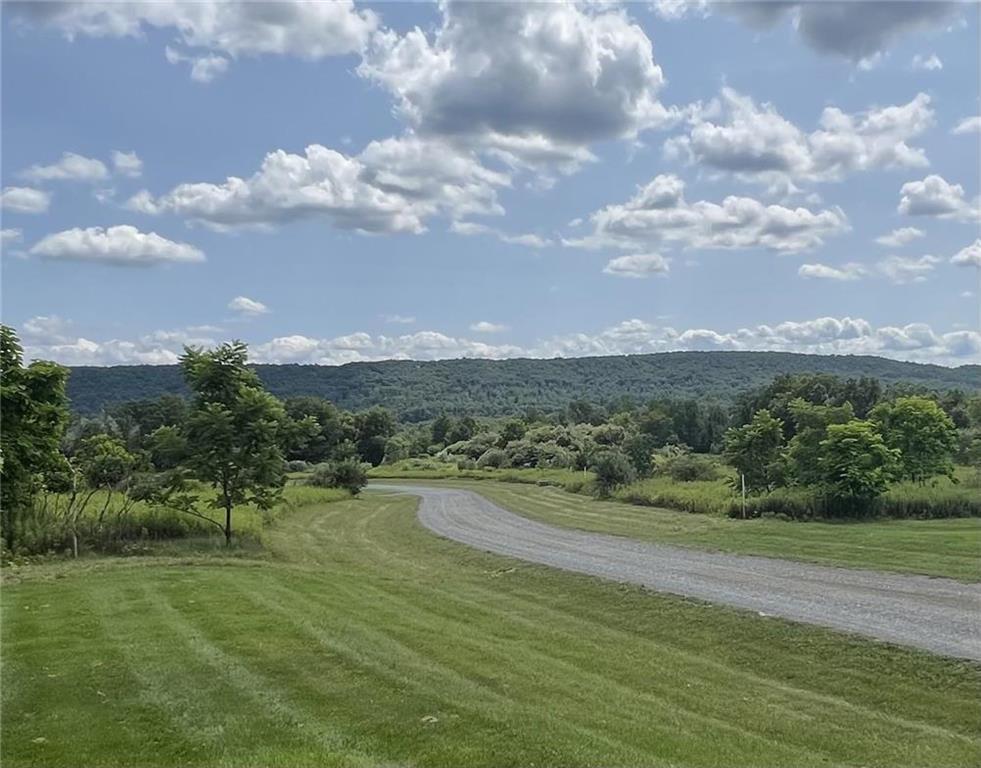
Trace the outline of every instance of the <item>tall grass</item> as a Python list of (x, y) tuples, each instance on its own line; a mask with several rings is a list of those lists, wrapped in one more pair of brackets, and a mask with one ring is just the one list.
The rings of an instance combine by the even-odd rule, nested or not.
[(425, 459), (408, 459), (392, 464), (375, 467), (369, 471), (369, 477), (375, 479), (447, 479), (492, 480), (503, 482), (562, 487), (571, 492), (579, 492), (591, 486), (595, 476), (591, 473), (568, 469), (461, 468), (452, 463)]
[[(48, 494), (38, 500), (18, 521), (16, 540), (17, 553), (42, 554), (69, 554), (73, 553), (76, 535), (80, 550), (124, 554), (140, 553), (157, 542), (195, 538), (220, 538), (220, 533), (217, 527), (205, 521), (174, 509), (150, 505), (143, 502), (127, 503), (123, 494), (97, 490), (90, 497), (76, 525), (70, 525), (65, 518), (67, 496), (63, 494)], [(259, 542), (264, 527), (284, 514), (308, 505), (328, 503), (349, 498), (349, 492), (341, 489), (324, 489), (290, 484), (284, 490), (281, 501), (269, 510), (261, 510), (253, 505), (241, 505), (235, 508), (233, 515), (234, 534), (241, 541)], [(196, 507), (197, 511), (220, 523), (223, 519), (223, 512), (210, 506), (208, 489), (200, 488), (201, 498)]]

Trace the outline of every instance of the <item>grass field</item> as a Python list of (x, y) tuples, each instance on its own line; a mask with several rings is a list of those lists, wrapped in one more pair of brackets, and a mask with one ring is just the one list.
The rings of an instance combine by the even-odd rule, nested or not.
[(355, 765), (488, 766), (537, 765), (974, 766), (981, 755), (979, 688), (981, 667), (675, 598), (492, 556), (434, 537), (415, 523), (413, 498), (370, 493), (362, 499), (294, 508), (263, 535), (269, 551), (262, 559), (203, 556), (92, 559), (24, 567), (3, 587), (2, 758), (6, 766), (210, 765), (237, 766)]
[(660, 542), (735, 553), (781, 557), (825, 564), (942, 576), (968, 581), (981, 581), (981, 518), (963, 518), (935, 520), (884, 520), (853, 522), (794, 522), (770, 518), (742, 520), (598, 500), (556, 488), (508, 483), (452, 481), (424, 481), (430, 484), (469, 488), (516, 513), (551, 524)]

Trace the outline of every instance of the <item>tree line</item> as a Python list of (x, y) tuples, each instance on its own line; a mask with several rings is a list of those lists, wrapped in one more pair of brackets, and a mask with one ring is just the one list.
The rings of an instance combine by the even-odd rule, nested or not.
[(564, 469), (592, 472), (598, 493), (605, 494), (636, 479), (662, 473), (680, 481), (718, 478), (720, 457), (737, 469), (754, 494), (795, 486), (819, 489), (843, 512), (861, 514), (890, 483), (904, 478), (920, 483), (952, 472), (952, 460), (981, 465), (981, 396), (953, 390), (938, 393), (907, 386), (885, 388), (873, 377), (842, 379), (829, 374), (784, 375), (738, 395), (729, 406), (713, 399), (658, 397), (640, 403), (624, 395), (603, 403), (577, 398), (552, 411), (529, 406), (520, 415), (492, 417), (444, 412), (425, 422), (400, 421), (384, 406), (353, 412), (315, 395), (280, 399), (269, 393), (248, 360), (247, 346), (237, 341), (208, 350), (186, 348), (179, 365), (190, 398), (172, 394), (113, 405), (97, 415), (71, 414), (66, 392), (69, 370), (49, 362), (24, 363), (15, 331), (3, 326), (0, 342), (2, 369), (2, 531), (5, 547), (15, 549), (26, 520), (40, 513), (56, 520), (77, 550), (80, 523), (94, 520), (97, 531), (139, 502), (185, 513), (233, 539), (235, 508), (245, 503), (266, 510), (277, 502), (290, 472), (303, 472), (306, 482), (358, 492), (366, 481), (366, 466), (423, 457), (454, 463), (461, 468)]

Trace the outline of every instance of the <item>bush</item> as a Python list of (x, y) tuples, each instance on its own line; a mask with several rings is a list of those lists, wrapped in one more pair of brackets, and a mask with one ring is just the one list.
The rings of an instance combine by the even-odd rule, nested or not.
[(633, 481), (635, 477), (635, 472), (632, 464), (626, 456), (616, 451), (603, 451), (596, 455), (592, 469), (596, 476), (596, 486), (601, 496), (608, 496), (617, 488)]
[(367, 465), (354, 460), (343, 460), (343, 461), (323, 463), (316, 466), (307, 481), (308, 485), (324, 488), (341, 488), (347, 490), (353, 495), (357, 495), (367, 483)]
[(663, 467), (663, 471), (674, 480), (681, 482), (706, 481), (712, 481), (719, 478), (719, 471), (715, 462), (710, 458), (689, 453), (682, 453), (669, 460)]
[(481, 469), (488, 468), (501, 468), (507, 465), (507, 455), (504, 450), (497, 448), (491, 448), (486, 451), (478, 458), (476, 466)]
[(286, 463), (286, 467), (287, 471), (292, 473), (305, 472), (310, 469), (310, 465), (307, 461), (301, 460), (293, 460)]

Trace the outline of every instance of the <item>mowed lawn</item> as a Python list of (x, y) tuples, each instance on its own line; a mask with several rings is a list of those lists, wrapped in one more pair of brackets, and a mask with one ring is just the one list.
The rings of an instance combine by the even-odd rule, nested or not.
[(800, 522), (771, 519), (735, 520), (719, 516), (688, 513), (611, 501), (604, 501), (550, 487), (488, 481), (377, 481), (440, 486), (445, 485), (470, 489), (518, 514), (550, 524), (670, 544), (735, 553), (787, 558), (829, 565), (941, 576), (972, 582), (981, 581), (981, 518), (964, 518), (932, 520), (891, 520), (827, 522)]
[(270, 554), (252, 559), (201, 556), (93, 560), (24, 569), (2, 588), (2, 766), (337, 765), (500, 766), (975, 766), (981, 763), (981, 666), (707, 605), (493, 556), (435, 537), (417, 525), (413, 498), (370, 493), (357, 500), (301, 508), (285, 515), (265, 537)]

